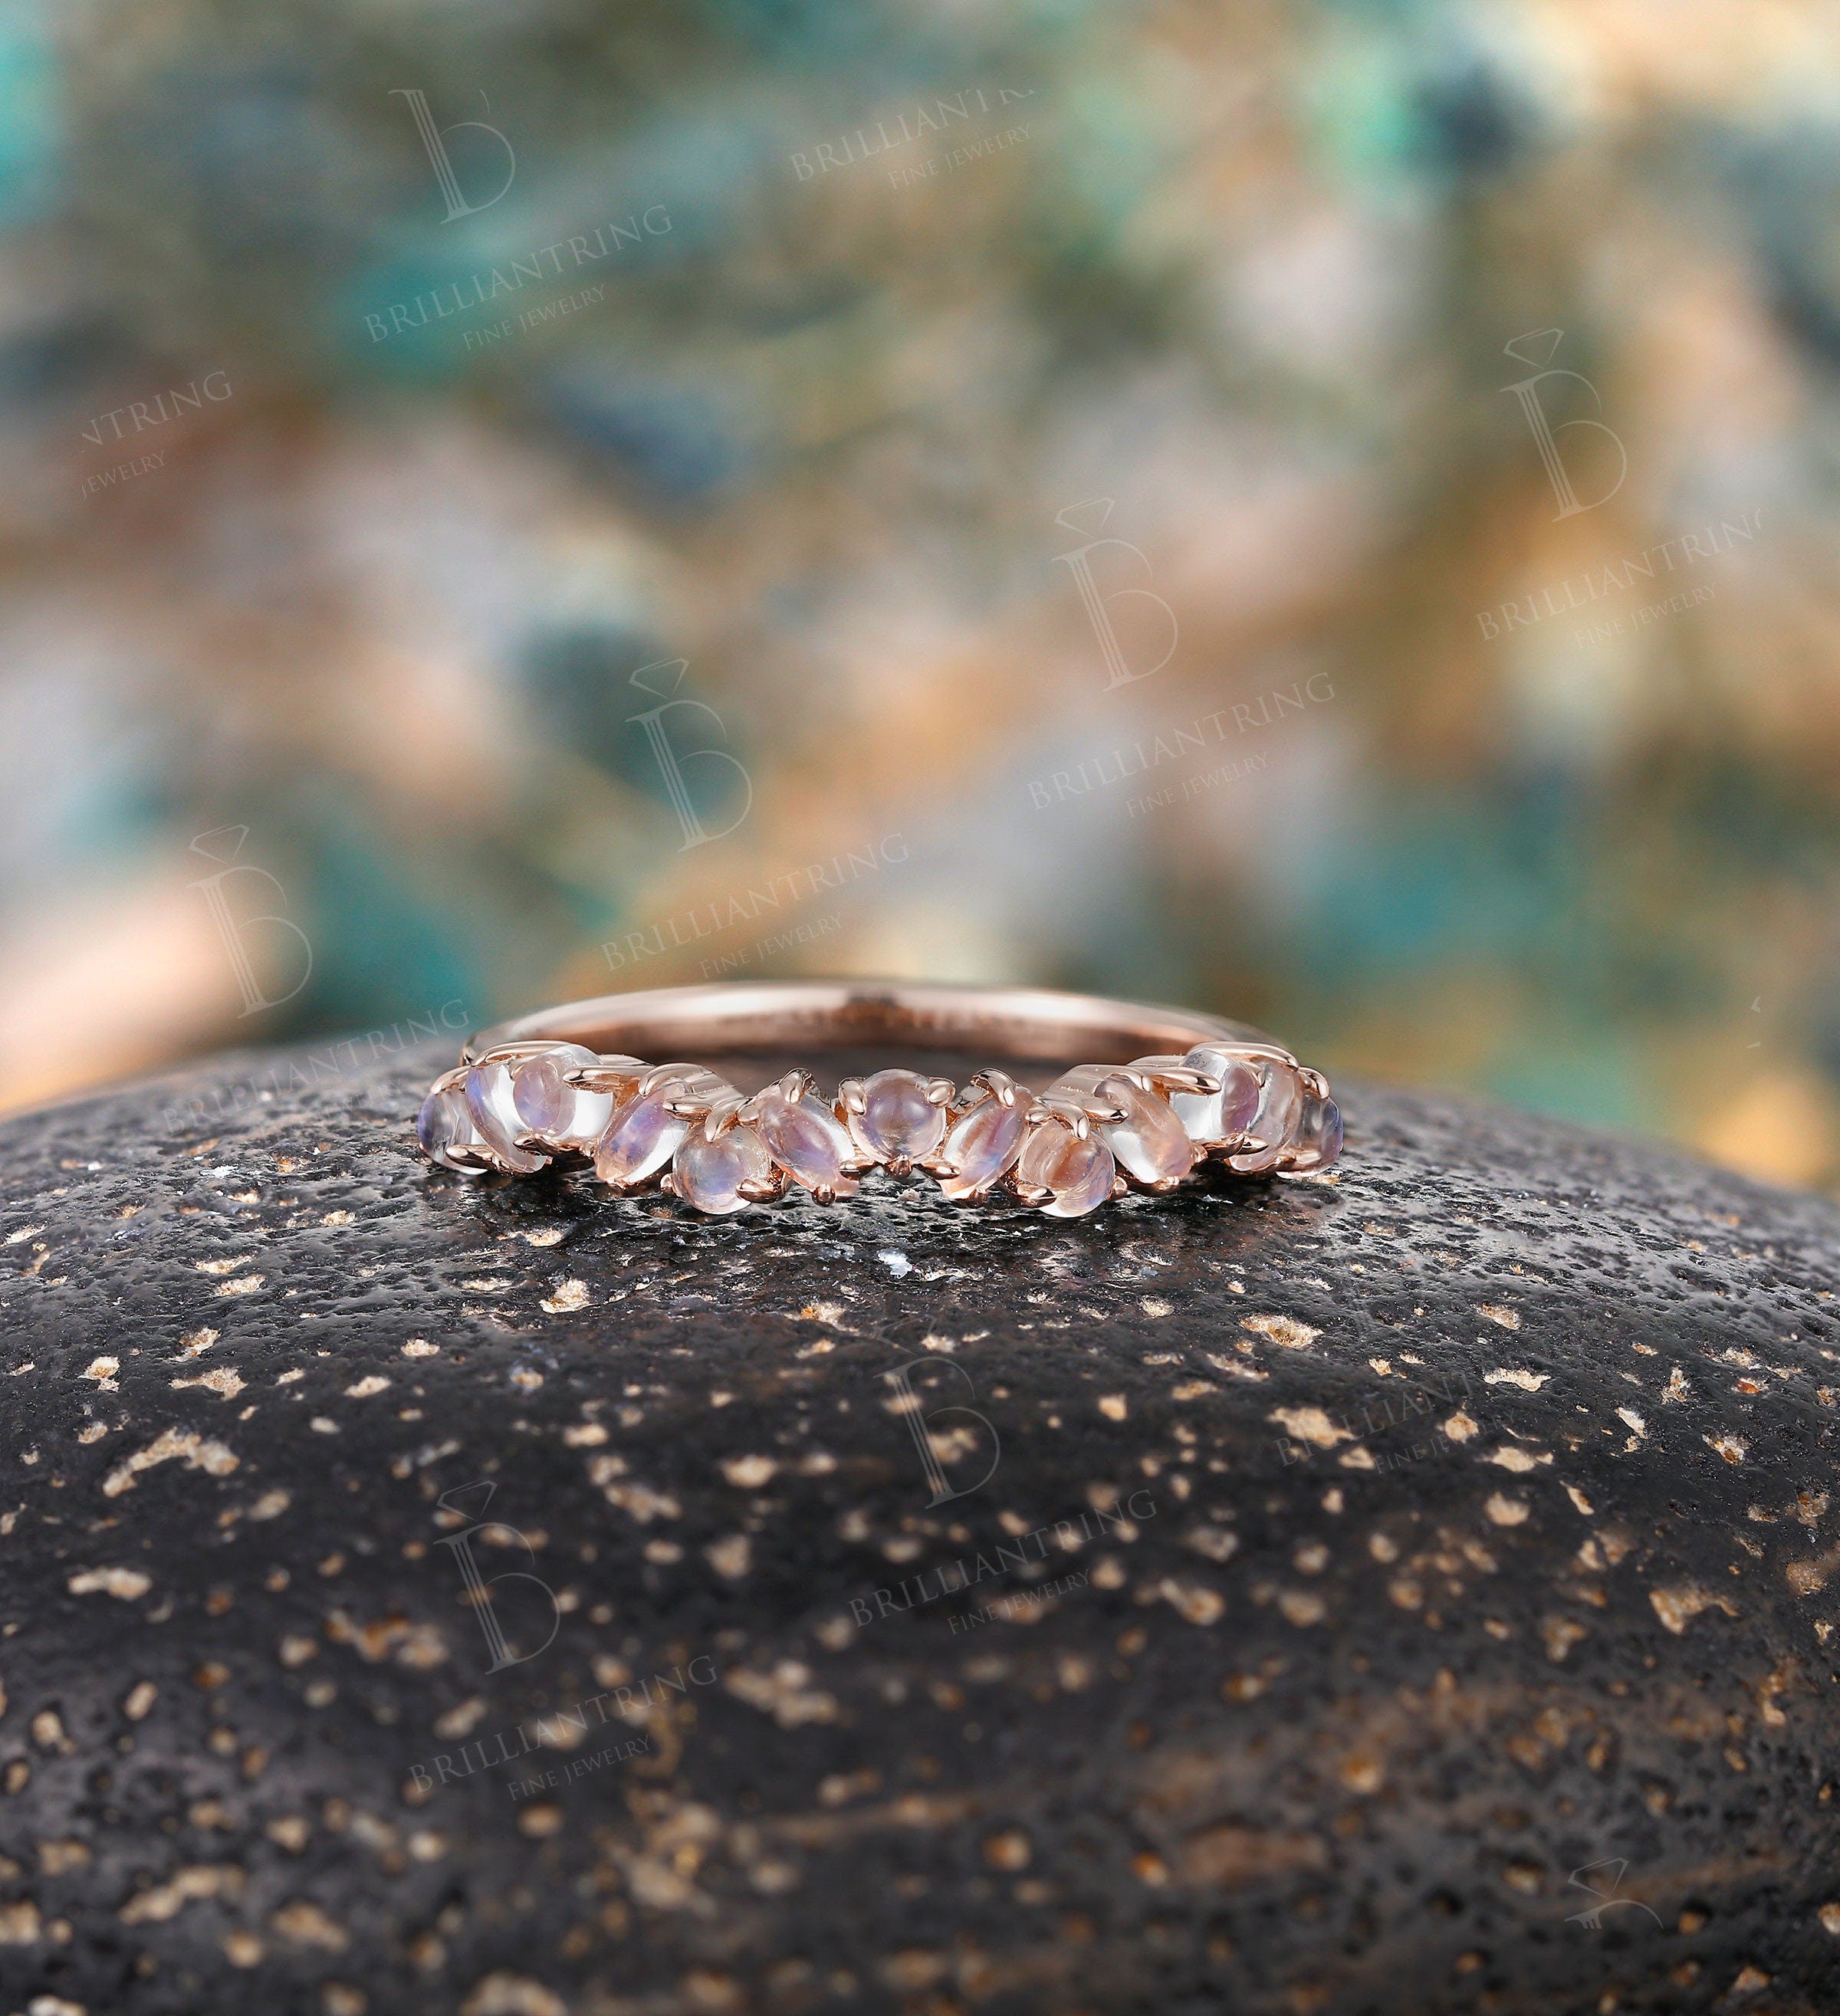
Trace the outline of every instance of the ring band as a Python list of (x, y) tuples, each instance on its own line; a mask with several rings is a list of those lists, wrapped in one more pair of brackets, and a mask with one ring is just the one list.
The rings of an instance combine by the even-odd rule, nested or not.
[[(710, 1215), (773, 1201), (796, 1185), (824, 1204), (848, 1197), (869, 1171), (925, 1172), (955, 1201), (981, 1201), (1002, 1186), (1024, 1204), (1060, 1217), (1079, 1216), (1132, 1187), (1165, 1193), (1212, 1161), (1244, 1176), (1326, 1169), (1341, 1152), (1343, 1122), (1323, 1078), (1253, 1028), (1204, 1014), (1039, 990), (868, 981), (711, 985), (610, 995), (546, 1009), (477, 1032), (463, 1046), (459, 1064), (436, 1081), (419, 1114), (417, 1134), (431, 1161), (465, 1174), (534, 1172), (557, 1156), (591, 1156), (599, 1178), (623, 1195), (654, 1187)], [(994, 1063), (975, 1069), (962, 1092), (951, 1078), (899, 1065), (844, 1079), (827, 1104), (805, 1069), (785, 1070), (758, 1091), (744, 1093), (709, 1063), (645, 1061), (689, 1050), (712, 1060), (861, 1051), (943, 1053), (1062, 1069), (1038, 1092)]]

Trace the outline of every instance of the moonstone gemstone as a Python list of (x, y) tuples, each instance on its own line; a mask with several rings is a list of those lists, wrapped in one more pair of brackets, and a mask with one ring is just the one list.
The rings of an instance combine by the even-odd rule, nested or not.
[(751, 1201), (738, 1193), (741, 1183), (771, 1179), (773, 1163), (758, 1135), (750, 1128), (737, 1125), (709, 1140), (700, 1126), (694, 1127), (677, 1147), (672, 1162), (673, 1179), (679, 1197), (698, 1210), (712, 1215), (729, 1214), (746, 1208)]
[(643, 1182), (665, 1167), (690, 1129), (690, 1121), (667, 1111), (664, 1102), (674, 1091), (674, 1084), (668, 1082), (643, 1097), (636, 1093), (615, 1110), (595, 1150), (595, 1171), (600, 1180), (622, 1189)]
[(561, 1044), (522, 1064), (513, 1073), (513, 1097), (516, 1112), (524, 1127), (540, 1136), (547, 1145), (558, 1148), (591, 1149), (605, 1130), (614, 1107), (613, 1093), (587, 1091), (569, 1084), (563, 1075), (569, 1068), (596, 1066), (598, 1054), (580, 1045)]
[(494, 1163), (517, 1175), (530, 1173), (546, 1167), (549, 1157), (519, 1147), (517, 1137), (528, 1130), (516, 1110), (510, 1069), (502, 1063), (470, 1067), (466, 1078), (466, 1100), (475, 1127)]
[(420, 1109), (416, 1124), (419, 1139), (425, 1153), (439, 1165), (469, 1175), (481, 1173), (478, 1163), (456, 1159), (456, 1155), (480, 1142), (463, 1090), (456, 1086), (430, 1093)]
[(1185, 1176), (1199, 1157), (1199, 1151), (1168, 1104), (1161, 1097), (1146, 1094), (1122, 1080), (1112, 1079), (1107, 1083), (1104, 1096), (1112, 1098), (1125, 1110), (1124, 1122), (1100, 1125), (1099, 1130), (1117, 1163), (1139, 1181), (1149, 1185)]
[(1168, 1103), (1191, 1139), (1204, 1148), (1223, 1144), (1244, 1132), (1258, 1107), (1262, 1086), (1251, 1066), (1219, 1046), (1203, 1043), (1191, 1049), (1182, 1060), (1186, 1065), (1220, 1077), (1222, 1089), (1213, 1094), (1172, 1093)]
[(1344, 1128), (1340, 1111), (1333, 1099), (1306, 1093), (1296, 1136), (1296, 1155), (1293, 1167), (1299, 1172), (1326, 1168), (1338, 1159), (1343, 1147)]
[(1261, 1080), (1259, 1100), (1246, 1129), (1262, 1146), (1228, 1157), (1229, 1167), (1240, 1173), (1263, 1174), (1276, 1168), (1281, 1151), (1293, 1141), (1302, 1112), (1304, 1090), (1295, 1071), (1278, 1060), (1261, 1058), (1254, 1063)]
[(1024, 1105), (1006, 1106), (994, 1096), (985, 1099), (953, 1124), (942, 1143), (942, 1157), (955, 1165), (958, 1173), (941, 1178), (942, 1190), (947, 1197), (962, 1200), (986, 1190), (1011, 1166), (1021, 1147), (1025, 1128)]
[(776, 1088), (770, 1088), (760, 1096), (754, 1125), (775, 1160), (801, 1186), (814, 1191), (824, 1189), (839, 1198), (854, 1193), (857, 1180), (843, 1173), (843, 1163), (855, 1159), (855, 1149), (848, 1131), (828, 1109), (809, 1093), (790, 1101)]
[(866, 1151), (882, 1162), (898, 1161), (909, 1164), (932, 1154), (945, 1138), (947, 1117), (945, 1108), (928, 1100), (927, 1080), (906, 1069), (888, 1069), (873, 1075), (863, 1083), (864, 1107), (861, 1114), (851, 1116), (852, 1131)]
[(1071, 1218), (1090, 1212), (1110, 1197), (1115, 1172), (1114, 1157), (1096, 1130), (1082, 1140), (1067, 1126), (1053, 1120), (1038, 1125), (1024, 1146), (1017, 1168), (1017, 1182), (1025, 1186), (1045, 1186), (1054, 1193), (1041, 1208), (1049, 1215)]

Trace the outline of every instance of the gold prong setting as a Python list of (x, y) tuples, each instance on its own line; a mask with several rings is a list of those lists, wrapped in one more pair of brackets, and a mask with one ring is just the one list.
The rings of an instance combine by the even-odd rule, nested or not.
[(949, 1078), (899, 1068), (844, 1080), (828, 1101), (810, 1072), (796, 1068), (751, 1096), (697, 1063), (650, 1064), (632, 1056), (597, 1054), (574, 1043), (525, 1040), (487, 1049), (436, 1079), (418, 1116), (418, 1136), (432, 1161), (465, 1175), (535, 1173), (553, 1159), (592, 1156), (596, 1175), (621, 1195), (661, 1193), (707, 1216), (775, 1204), (797, 1188), (824, 1205), (849, 1198), (869, 1173), (930, 1176), (952, 1201), (981, 1203), (1001, 1191), (1047, 1215), (1075, 1218), (1136, 1190), (1161, 1197), (1187, 1186), (1209, 1162), (1244, 1176), (1309, 1173), (1328, 1167), (1340, 1153), (1342, 1123), (1323, 1075), (1270, 1043), (1206, 1042), (1186, 1053), (1072, 1067), (1039, 1093), (998, 1067), (978, 1071), (961, 1091)]

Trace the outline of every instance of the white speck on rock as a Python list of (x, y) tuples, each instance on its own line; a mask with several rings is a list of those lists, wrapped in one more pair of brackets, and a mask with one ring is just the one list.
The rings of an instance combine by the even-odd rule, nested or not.
[(318, 1906), (305, 1900), (294, 1900), (272, 1914), (269, 1923), (279, 1935), (293, 1944), (315, 1946), (333, 1953), (343, 1952), (349, 1942), (347, 1933)]
[(244, 1389), (244, 1383), (232, 1367), (220, 1366), (196, 1377), (174, 1379), (171, 1383), (175, 1390), (192, 1388), (203, 1388), (214, 1392), (225, 1399), (233, 1399)]
[(106, 1477), (102, 1487), (103, 1494), (112, 1498), (134, 1488), (136, 1477), (141, 1472), (175, 1458), (184, 1458), (188, 1467), (200, 1468), (214, 1476), (225, 1475), (238, 1467), (239, 1459), (221, 1442), (203, 1437), (194, 1431), (168, 1429), (144, 1449), (132, 1455)]
[(1541, 1621), (1540, 1630), (1549, 1660), (1554, 1663), (1563, 1662), (1572, 1647), (1587, 1636), (1585, 1627), (1571, 1620), (1556, 1615), (1548, 1615)]
[(897, 1279), (903, 1277), (913, 1271), (913, 1264), (905, 1254), (897, 1250), (884, 1250), (878, 1252), (877, 1258)]
[(1241, 1328), (1262, 1335), (1284, 1348), (1305, 1351), (1322, 1333), (1294, 1316), (1281, 1314), (1256, 1314), (1240, 1319)]
[(467, 1737), (487, 1712), (487, 1705), (482, 1696), (472, 1696), (438, 1718), (434, 1724), (434, 1733), (445, 1740), (458, 1740)]
[(30, 1899), (16, 1902), (0, 1903), (0, 1945), (27, 1945), (37, 1943), (41, 1938), (41, 1922), (38, 1905)]
[(719, 1574), (729, 1579), (737, 1579), (748, 1574), (751, 1563), (751, 1541), (747, 1535), (733, 1535), (711, 1544), (704, 1550), (706, 1557)]
[(146, 1593), (152, 1586), (150, 1577), (140, 1571), (120, 1567), (81, 1571), (70, 1577), (67, 1586), (70, 1593), (80, 1595), (101, 1592), (124, 1600), (132, 1600)]
[(1681, 1635), (1692, 1619), (1708, 1608), (1719, 1607), (1729, 1616), (1737, 1614), (1728, 1600), (1712, 1595), (1696, 1584), (1691, 1582), (1653, 1589), (1649, 1592), (1651, 1604), (1664, 1627), (1674, 1635)]
[(477, 1982), (461, 2007), (460, 2016), (569, 2016), (565, 2002), (535, 1980), (505, 1971), (495, 1971)]
[(1176, 1578), (1165, 1578), (1157, 1586), (1157, 1594), (1169, 1603), (1186, 1621), (1201, 1628), (1212, 1625), (1226, 1611), (1226, 1601), (1217, 1591), (1207, 1586)]
[(1273, 1409), (1269, 1417), (1283, 1424), (1294, 1438), (1325, 1449), (1334, 1447), (1338, 1442), (1353, 1440), (1352, 1431), (1335, 1424), (1323, 1409), (1307, 1406), (1291, 1408), (1281, 1407)]
[(792, 1728), (805, 1723), (828, 1723), (836, 1720), (838, 1706), (834, 1696), (812, 1686), (812, 1673), (801, 1661), (782, 1660), (767, 1672), (744, 1669), (732, 1671), (726, 1676), (725, 1685), (735, 1696), (762, 1712), (772, 1713), (782, 1728)]
[(117, 1914), (123, 1923), (161, 1922), (172, 1918), (187, 1903), (222, 1895), (239, 1895), (244, 1881), (243, 1870), (232, 1864), (193, 1866), (180, 1869), (169, 1881), (135, 1893), (121, 1906)]
[(1529, 1473), (1543, 1463), (1550, 1464), (1553, 1460), (1550, 1453), (1532, 1453), (1513, 1445), (1505, 1445), (1491, 1452), (1483, 1460), (1517, 1474)]

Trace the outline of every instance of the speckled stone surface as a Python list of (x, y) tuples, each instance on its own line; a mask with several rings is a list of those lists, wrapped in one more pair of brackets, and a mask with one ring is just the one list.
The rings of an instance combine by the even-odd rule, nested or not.
[(1336, 1179), (1121, 1205), (1069, 1225), (873, 1179), (853, 1204), (700, 1222), (660, 1200), (618, 1203), (578, 1173), (473, 1186), (419, 1159), (410, 1121), (440, 1056), (328, 1077), (206, 1128), (173, 1104), (247, 1077), (247, 1058), (0, 1128), (0, 2010), (676, 2016), (830, 2011), (1363, 2013), (1831, 2011), (1840, 2003), (1835, 1310), (1840, 1213), (1651, 1152), (1506, 1114), (1370, 1092), (1349, 1096), (1349, 1150)]

